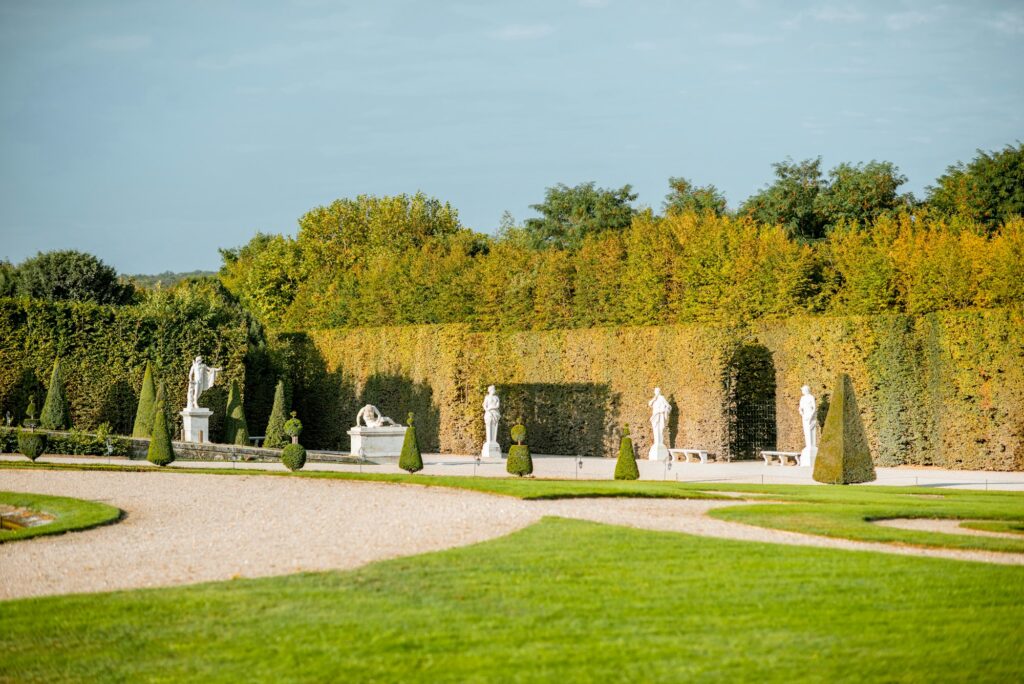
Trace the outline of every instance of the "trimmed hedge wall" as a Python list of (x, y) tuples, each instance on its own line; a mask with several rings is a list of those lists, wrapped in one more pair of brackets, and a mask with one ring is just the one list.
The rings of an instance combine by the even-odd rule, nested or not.
[[(800, 317), (740, 328), (695, 325), (642, 328), (600, 328), (530, 332), (473, 332), (465, 325), (390, 327), (280, 334), (273, 343), (278, 361), (287, 372), (295, 408), (308, 419), (304, 442), (317, 448), (348, 449), (346, 433), (361, 405), (371, 402), (392, 418), (415, 410), (420, 444), (426, 452), (476, 453), (485, 435), (480, 406), (488, 384), (498, 385), (504, 426), (521, 420), (530, 430), (531, 451), (543, 454), (615, 455), (619, 443), (618, 424), (641, 425), (633, 435), (638, 453), (645, 453), (651, 441), (647, 403), (654, 385), (660, 386), (673, 405), (668, 434), (670, 447), (702, 447), (723, 455), (736, 456), (736, 430), (730, 430), (730, 387), (736, 388), (736, 350), (753, 344), (764, 348), (774, 369), (774, 380), (759, 363), (752, 376), (767, 384), (774, 381), (775, 441), (779, 449), (799, 451), (803, 438), (797, 406), (802, 384), (809, 384), (824, 410), (837, 371), (851, 375), (876, 465), (921, 464), (963, 469), (1024, 470), (1024, 308), (940, 312), (924, 316)], [(502, 429), (502, 448), (508, 450), (507, 429)]]
[(107, 421), (117, 434), (131, 434), (146, 361), (152, 359), (160, 378), (166, 382), (175, 421), (171, 434), (180, 433), (180, 417), (177, 412), (184, 404), (189, 366), (194, 356), (201, 353), (210, 364), (224, 367), (223, 380), (218, 377), (218, 387), (202, 395), (200, 403), (216, 411), (211, 425), (224, 421), (224, 396), (218, 389), (233, 379), (245, 381), (245, 363), (248, 346), (248, 327), (226, 317), (202, 316), (186, 308), (152, 312), (136, 306), (113, 307), (85, 303), (0, 299), (0, 417), (9, 411), (17, 423), (24, 416), (30, 394), (45, 396), (42, 380), (50, 377), (55, 357), (59, 356), (74, 428), (89, 431)]

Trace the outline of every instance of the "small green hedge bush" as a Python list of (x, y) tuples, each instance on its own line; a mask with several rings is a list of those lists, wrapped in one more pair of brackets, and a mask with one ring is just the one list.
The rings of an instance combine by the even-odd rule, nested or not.
[(165, 410), (163, 402), (158, 402), (156, 406), (152, 437), (149, 444), (147, 459), (152, 463), (159, 466), (166, 466), (174, 461), (175, 457), (168, 428)]
[(850, 484), (875, 481), (876, 474), (850, 376), (841, 372), (837, 378), (817, 453), (813, 471), (813, 480), (828, 484)]
[(639, 476), (638, 466), (636, 460), (635, 452), (630, 434), (629, 428), (627, 425), (623, 430), (623, 435), (620, 441), (619, 452), (614, 474), (615, 480), (637, 480)]
[(278, 381), (275, 390), (274, 398), (271, 412), (265, 432), (264, 448), (283, 448), (288, 442), (284, 428), (286, 422), (285, 413), (285, 390), (283, 381)]
[(18, 446), (18, 451), (33, 461), (43, 454), (46, 449), (47, 441), (47, 433), (28, 431), (23, 430), (18, 432), (17, 440)]
[(532, 474), (533, 470), (532, 458), (528, 446), (522, 443), (527, 438), (526, 428), (521, 424), (516, 424), (511, 431), (511, 436), (518, 443), (509, 447), (506, 469), (508, 473), (516, 475), (520, 477)]
[[(120, 456), (131, 457), (131, 444), (127, 438), (106, 433), (102, 429), (93, 434), (72, 430), (68, 432), (46, 431), (37, 431), (37, 433), (45, 435), (47, 440), (46, 448), (49, 454), (71, 455)], [(18, 449), (18, 436), (19, 430), (11, 428), (0, 428), (0, 453), (21, 453)]]
[(423, 469), (423, 463), (414, 425), (414, 413), (409, 413), (407, 419), (408, 426), (405, 435), (399, 461), (399, 466), (410, 473), (414, 473)]
[(282, 450), (281, 458), (282, 462), (289, 470), (294, 471), (302, 469), (305, 465), (307, 456), (305, 447), (297, 443), (292, 443), (284, 446)]

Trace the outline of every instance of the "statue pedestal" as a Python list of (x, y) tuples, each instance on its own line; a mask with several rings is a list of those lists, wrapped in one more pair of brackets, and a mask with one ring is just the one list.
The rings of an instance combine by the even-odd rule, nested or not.
[(407, 428), (403, 426), (393, 426), (373, 427), (358, 426), (350, 429), (347, 433), (350, 437), (351, 443), (350, 450), (351, 454), (367, 458), (382, 457), (396, 457), (400, 455)]
[(499, 443), (495, 442), (489, 442), (484, 444), (481, 453), (481, 458), (502, 458), (502, 452)]
[(180, 414), (183, 420), (183, 441), (188, 442), (201, 443), (205, 443), (209, 442), (209, 419), (213, 412), (209, 409), (200, 407), (192, 409), (187, 408), (182, 410)]
[(667, 447), (664, 445), (652, 446), (649, 451), (648, 456), (648, 460), (656, 460), (667, 461), (670, 457)]
[(813, 467), (817, 453), (817, 447), (804, 447), (801, 452), (800, 455), (799, 465)]

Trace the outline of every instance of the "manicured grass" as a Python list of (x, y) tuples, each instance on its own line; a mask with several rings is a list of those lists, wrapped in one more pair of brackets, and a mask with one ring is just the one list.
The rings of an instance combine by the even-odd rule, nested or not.
[(708, 514), (725, 520), (784, 530), (864, 541), (897, 543), (938, 547), (1012, 552), (1024, 552), (1024, 539), (1006, 539), (899, 529), (875, 525), (870, 521), (891, 518), (990, 519), (1012, 525), (1024, 525), (1024, 494), (1013, 492), (991, 492), (919, 488), (810, 486), (731, 486), (734, 491), (753, 491), (773, 494), (786, 504), (761, 503), (713, 510)]
[(985, 531), (1024, 535), (1024, 522), (1009, 522), (987, 521), (971, 521), (962, 523), (961, 527), (978, 530)]
[(689, 681), (1020, 681), (1024, 674), (1024, 568), (866, 553), (737, 542), (547, 518), (513, 535), (475, 546), (375, 564), (354, 572), (308, 574), (165, 589), (20, 600), (4, 603), (0, 616), (0, 678), (23, 682), (92, 681)]
[(0, 543), (39, 536), (57, 534), (75, 530), (85, 529), (114, 522), (120, 519), (122, 511), (109, 505), (72, 498), (15, 492), (0, 492), (0, 503), (47, 513), (54, 516), (55, 520), (49, 523), (33, 527), (12, 530), (4, 529), (0, 530)]

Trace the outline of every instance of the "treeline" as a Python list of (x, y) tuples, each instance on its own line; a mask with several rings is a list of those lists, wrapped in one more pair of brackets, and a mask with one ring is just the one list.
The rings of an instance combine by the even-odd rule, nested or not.
[(519, 225), (507, 215), (496, 237), (463, 228), (453, 207), (424, 195), (343, 199), (303, 215), (296, 238), (260, 234), (242, 248), (223, 251), (222, 283), (261, 321), (277, 330), (458, 322), (489, 330), (547, 329), (626, 324), (651, 325), (705, 321), (737, 322), (805, 313), (864, 314), (891, 312), (921, 314), (939, 310), (999, 306), (1024, 301), (1024, 222), (1024, 144), (951, 167), (922, 202), (897, 190), (906, 179), (890, 163), (841, 164), (824, 177), (818, 160), (776, 164), (776, 180), (731, 213), (716, 188), (673, 177), (661, 214), (633, 207), (632, 188), (602, 189), (591, 184), (549, 187), (543, 202), (532, 207), (539, 215)]

